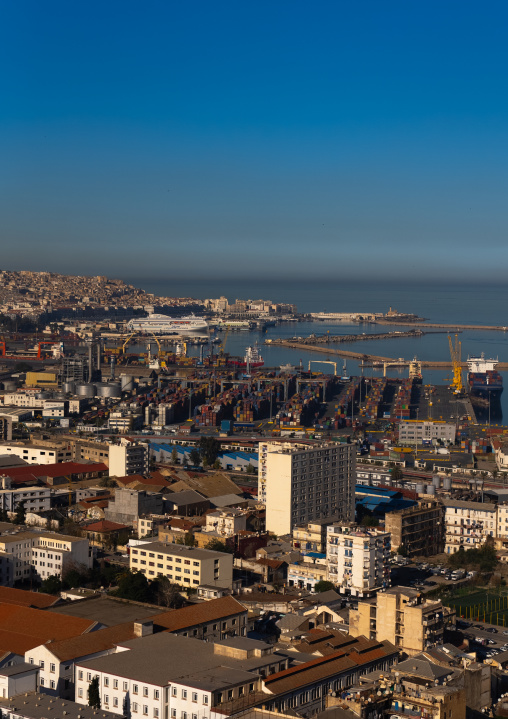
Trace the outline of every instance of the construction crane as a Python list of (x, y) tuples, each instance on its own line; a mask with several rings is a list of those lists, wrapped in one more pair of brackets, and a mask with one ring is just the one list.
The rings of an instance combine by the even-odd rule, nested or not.
[(220, 346), (220, 350), (219, 353), (221, 357), (224, 355), (226, 345), (230, 329), (230, 325), (228, 325), (225, 334), (224, 339)]
[(455, 394), (462, 394), (464, 387), (462, 377), (461, 350), (461, 343), (458, 338), (458, 334), (455, 334), (455, 343), (453, 343), (450, 334), (448, 338), (451, 358), (453, 371), (453, 375), (452, 386)]
[(129, 335), (123, 344), (121, 352), (123, 354), (125, 354), (125, 351), (127, 346), (130, 341), (134, 336), (136, 333), (137, 332), (133, 332), (133, 333)]

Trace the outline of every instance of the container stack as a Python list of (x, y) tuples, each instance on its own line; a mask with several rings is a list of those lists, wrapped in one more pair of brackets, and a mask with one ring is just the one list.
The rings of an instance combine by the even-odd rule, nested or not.
[(410, 418), (410, 407), (413, 379), (405, 379), (399, 381), (399, 385), (396, 392), (394, 404), (392, 412), (392, 417), (399, 420)]

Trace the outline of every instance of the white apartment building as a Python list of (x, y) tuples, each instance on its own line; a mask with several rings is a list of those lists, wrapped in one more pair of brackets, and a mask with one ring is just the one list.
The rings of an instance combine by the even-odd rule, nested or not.
[(0, 489), (0, 509), (10, 512), (14, 512), (21, 501), (24, 505), (26, 512), (37, 513), (47, 511), (51, 508), (51, 488), (35, 486), (24, 486), (20, 488), (5, 488), (6, 481), (3, 477), (2, 484), (3, 489)]
[(322, 581), (327, 580), (328, 576), (326, 559), (326, 555), (317, 553), (302, 554), (302, 558), (297, 562), (294, 562), (288, 565), (288, 586), (295, 587), (309, 591), (314, 591), (316, 584)]
[[(279, 536), (291, 533), (294, 526), (325, 517), (334, 516), (341, 522), (351, 522), (354, 517), (354, 480), (356, 461), (356, 447), (352, 445), (331, 443), (324, 443), (311, 446), (280, 445), (280, 443), (267, 443), (264, 461), (266, 472), (264, 479), (266, 500), (266, 529)], [(260, 457), (265, 452), (261, 448)]]
[(278, 449), (305, 448), (312, 446), (311, 443), (280, 441), (265, 441), (258, 444), (258, 500), (266, 504), (266, 491), (267, 463), (268, 453), (275, 451)]
[(450, 554), (457, 552), (461, 546), (466, 549), (477, 548), (486, 541), (488, 537), (495, 538), (498, 521), (497, 516), (496, 505), (491, 503), (472, 502), (452, 499), (444, 499), (443, 504), (445, 511), (444, 519), (445, 527), (445, 553)]
[(13, 455), (19, 457), (29, 464), (54, 464), (70, 460), (72, 454), (68, 447), (59, 449), (55, 447), (43, 446), (45, 447), (29, 444), (20, 445), (16, 444), (0, 445), (0, 453)]
[(246, 530), (247, 516), (247, 512), (234, 508), (229, 509), (219, 510), (206, 514), (206, 523), (204, 531), (217, 533), (220, 537), (231, 537), (235, 535), (240, 531)]
[(23, 531), (10, 534), (4, 534), (0, 536), (0, 586), (13, 586), (15, 582), (27, 579), (43, 580), (51, 576), (55, 575), (61, 578), (69, 565), (75, 566), (82, 565), (88, 569), (92, 567), (92, 560), (90, 552), (88, 539), (46, 532), (38, 532)]
[(153, 579), (160, 575), (165, 576), (173, 582), (182, 586), (196, 587), (200, 585), (205, 585), (232, 588), (233, 575), (233, 555), (227, 553), (195, 548), (177, 544), (165, 544), (158, 542), (152, 542), (130, 550), (130, 571), (139, 571), (145, 574), (148, 579)]
[(349, 593), (354, 596), (364, 597), (380, 589), (390, 587), (390, 566), (389, 562), (391, 543), (389, 533), (352, 526), (343, 526), (338, 523), (327, 527), (327, 558), (328, 580), (339, 586), (341, 593)]
[(435, 443), (438, 439), (447, 444), (454, 444), (456, 436), (456, 424), (439, 421), (401, 420), (399, 424), (399, 443), (410, 445), (429, 443)]
[(274, 646), (243, 637), (208, 642), (163, 632), (135, 640), (121, 643), (116, 653), (90, 661), (76, 663), (76, 702), (86, 706), (88, 686), (93, 677), (98, 676), (101, 696), (101, 708), (135, 719), (218, 719), (228, 715), (228, 711), (221, 711), (223, 703), (243, 698), (263, 689), (262, 678), (289, 667), (289, 658), (287, 654), (274, 650)]
[(126, 439), (122, 439), (119, 444), (109, 444), (109, 470), (110, 476), (114, 476), (121, 477), (134, 474), (148, 475), (149, 471), (149, 444), (134, 442)]
[(497, 538), (503, 540), (508, 539), (508, 503), (497, 504)]
[(40, 395), (40, 391), (35, 392), (22, 392), (6, 393), (3, 398), (3, 402), (5, 406), (12, 406), (30, 408), (43, 408), (45, 400)]

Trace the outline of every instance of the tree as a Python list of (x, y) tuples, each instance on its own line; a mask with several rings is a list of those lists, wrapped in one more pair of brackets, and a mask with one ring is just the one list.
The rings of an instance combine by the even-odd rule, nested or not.
[(213, 467), (213, 469), (218, 470), (220, 470), (222, 466), (219, 460), (218, 459), (214, 462)]
[(192, 547), (196, 546), (197, 543), (193, 533), (189, 531), (184, 534), (184, 536), (178, 537), (175, 541), (176, 544), (188, 546)]
[(202, 437), (200, 441), (199, 450), (202, 458), (205, 459), (206, 457), (207, 465), (209, 466), (213, 465), (217, 459), (218, 455), (220, 451), (220, 445), (219, 441), (212, 437)]
[(171, 461), (173, 465), (175, 465), (179, 464), (179, 460), (178, 455), (176, 448), (173, 448), (171, 455)]
[(205, 549), (215, 551), (232, 554), (234, 550), (230, 547), (217, 538), (212, 538), (214, 539), (209, 540), (205, 546)]
[(172, 609), (177, 609), (184, 605), (185, 601), (180, 592), (180, 588), (178, 585), (171, 583), (167, 577), (160, 577), (158, 581), (158, 597), (160, 604)]
[(18, 525), (25, 524), (26, 518), (26, 512), (25, 505), (24, 501), (20, 501), (16, 506), (15, 512), (14, 523)]
[(101, 708), (101, 704), (99, 682), (99, 676), (94, 676), (89, 685), (88, 690), (88, 705), (93, 708), (97, 710)]
[(252, 475), (256, 474), (256, 470), (254, 466), (249, 463), (246, 469), (246, 473), (250, 475)]
[(397, 550), (397, 555), (399, 555), (403, 557), (407, 557), (408, 556), (408, 552), (407, 548), (403, 545), (400, 545)]
[(315, 592), (320, 593), (332, 590), (334, 589), (334, 586), (332, 582), (324, 580), (321, 580), (315, 584), (314, 589)]
[(140, 572), (125, 571), (119, 578), (116, 595), (122, 598), (142, 602), (150, 602), (152, 597), (148, 582), (144, 574)]
[(61, 591), (62, 587), (62, 583), (58, 575), (51, 575), (42, 582), (40, 588), (42, 592), (55, 595)]
[(201, 464), (201, 456), (199, 451), (197, 448), (193, 447), (190, 452), (189, 456), (190, 460), (190, 463), (195, 466), (197, 466)]
[(395, 481), (403, 478), (403, 473), (400, 467), (396, 466), (391, 469), (390, 475), (391, 473), (391, 479)]
[(10, 522), (10, 520), (7, 511), (4, 509), (0, 509), (0, 521), (3, 522)]

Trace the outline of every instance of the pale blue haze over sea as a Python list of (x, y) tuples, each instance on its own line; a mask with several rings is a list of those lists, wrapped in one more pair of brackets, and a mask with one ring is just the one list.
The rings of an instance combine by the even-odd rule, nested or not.
[[(169, 296), (187, 296), (201, 299), (218, 297), (224, 294), (231, 302), (237, 299), (268, 299), (296, 304), (299, 312), (385, 312), (391, 307), (402, 312), (418, 314), (432, 322), (485, 325), (508, 326), (508, 290), (506, 286), (465, 284), (390, 282), (343, 282), (338, 278), (336, 282), (297, 281), (276, 283), (251, 280), (192, 280), (162, 283), (131, 279), (129, 281), (157, 294)], [(234, 333), (229, 334), (226, 350), (233, 354), (243, 354), (245, 347), (257, 341), (262, 345), (266, 338), (277, 337), (307, 336), (312, 333), (343, 334), (381, 332), (396, 328), (383, 325), (364, 325), (327, 322), (286, 323), (270, 328), (266, 332)], [(342, 348), (390, 357), (410, 359), (414, 356), (424, 360), (449, 360), (449, 347), (446, 333), (426, 335), (420, 338), (405, 338), (341, 344)], [(508, 362), (508, 332), (483, 330), (479, 331), (465, 330), (459, 336), (462, 343), (462, 359), (485, 352), (486, 356)], [(342, 367), (342, 359), (320, 353), (305, 352), (278, 347), (260, 346), (266, 366), (276, 366), (288, 362), (297, 365), (301, 358), (306, 368), (309, 360), (336, 360)], [(441, 370), (424, 370), (423, 383), (444, 384), (451, 373)], [(501, 396), (504, 421), (508, 421), (508, 388)], [(361, 374), (357, 362), (347, 361), (348, 374)], [(407, 370), (388, 369), (387, 376), (407, 376)], [(381, 376), (382, 370), (369, 370), (365, 373)], [(508, 373), (503, 373), (505, 386), (508, 381)]]

